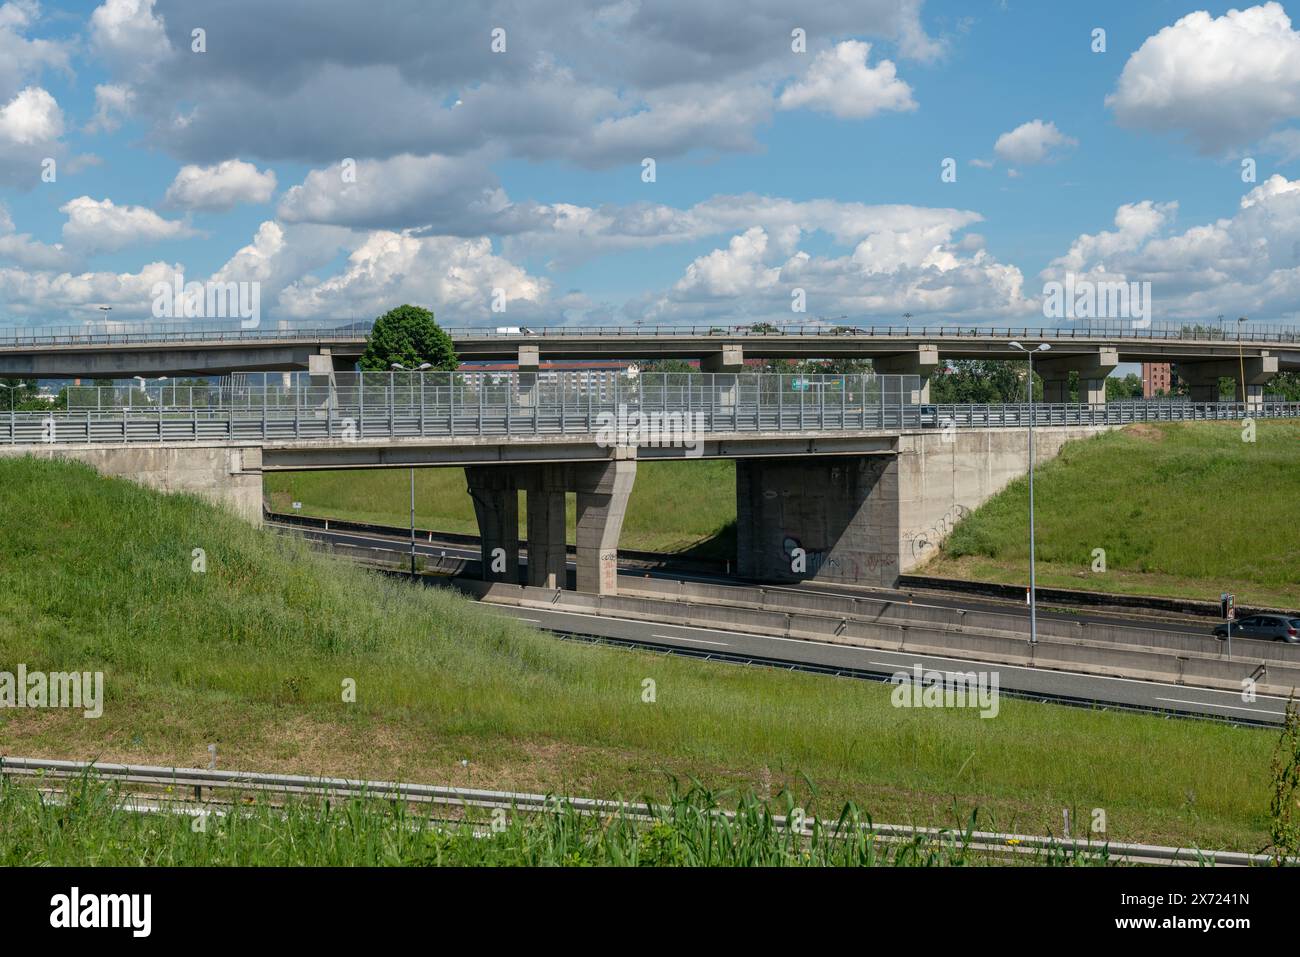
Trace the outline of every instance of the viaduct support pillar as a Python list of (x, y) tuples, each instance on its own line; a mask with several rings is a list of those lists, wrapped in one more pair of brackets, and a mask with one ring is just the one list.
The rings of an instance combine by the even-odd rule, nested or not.
[(635, 448), (619, 448), (614, 450), (618, 457), (606, 463), (573, 465), (573, 483), (577, 493), (577, 564), (576, 587), (579, 592), (606, 595), (617, 594), (617, 546), (636, 472)]
[(898, 463), (895, 454), (815, 458), (771, 458), (740, 460), (736, 462), (738, 571), (741, 577), (767, 582), (824, 581), (893, 587), (898, 579), (900, 549)]
[(535, 408), (537, 404), (538, 382), (538, 374), (540, 362), (539, 346), (531, 345), (519, 346), (517, 363), (518, 377), (518, 405), (528, 408)]
[(1178, 376), (1188, 384), (1192, 399), (1196, 402), (1220, 402), (1218, 382), (1219, 378), (1232, 378), (1237, 385), (1231, 401), (1243, 401), (1243, 372), (1244, 368), (1245, 400), (1248, 406), (1262, 405), (1265, 386), (1279, 370), (1278, 356), (1265, 355), (1249, 356), (1202, 362), (1183, 362), (1176, 365)]
[(920, 394), (917, 399), (919, 404), (928, 404), (930, 400), (930, 380), (940, 363), (937, 346), (930, 344), (922, 344), (913, 352), (895, 355), (872, 358), (872, 370), (878, 374), (897, 375), (915, 375), (920, 377)]
[(721, 351), (703, 357), (701, 361), (701, 371), (712, 373), (713, 393), (714, 403), (719, 410), (726, 414), (735, 408), (738, 398), (737, 375), (745, 370), (744, 361), (743, 346), (739, 344), (727, 344), (722, 346)]
[(1065, 404), (1071, 401), (1069, 382), (1070, 372), (1078, 373), (1079, 403), (1094, 405), (1106, 403), (1105, 378), (1119, 365), (1118, 351), (1110, 347), (1101, 347), (1095, 353), (1054, 358), (1050, 352), (1035, 363), (1035, 370), (1042, 376), (1044, 384), (1044, 402), (1052, 404)]
[(562, 590), (566, 585), (566, 485), (563, 466), (545, 464), (531, 467), (527, 473), (521, 473), (523, 486), (526, 491), (528, 565), (528, 582), (530, 586)]
[(465, 469), (468, 490), (473, 502), (480, 533), (481, 557), (484, 580), (517, 583), (519, 579), (518, 501), (515, 477), (508, 466), (472, 466)]

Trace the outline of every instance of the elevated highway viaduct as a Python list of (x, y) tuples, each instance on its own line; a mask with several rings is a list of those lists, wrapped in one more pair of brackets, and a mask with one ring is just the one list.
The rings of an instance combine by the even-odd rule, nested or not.
[[(948, 359), (1015, 359), (1011, 341), (1046, 342), (1052, 347), (1035, 365), (1045, 380), (1047, 402), (1066, 402), (1071, 373), (1077, 373), (1082, 403), (1105, 402), (1104, 380), (1120, 363), (1170, 362), (1190, 385), (1193, 401), (1217, 401), (1219, 378), (1233, 378), (1248, 402), (1262, 401), (1268, 381), (1280, 371), (1300, 371), (1300, 327), (1223, 329), (1207, 326), (1078, 323), (1059, 327), (864, 326), (752, 327), (556, 327), (449, 330), (462, 362), (512, 362), (523, 372), (535, 371), (541, 361), (565, 359), (652, 361), (660, 359), (699, 360), (704, 371), (728, 373), (744, 371), (747, 360), (792, 359), (870, 359), (878, 373), (919, 376), (922, 402), (927, 402), (929, 377)], [(251, 329), (190, 323), (170, 325), (141, 324), (138, 330), (97, 332), (80, 328), (0, 332), (0, 376), (103, 378), (213, 376), (239, 372), (309, 370), (316, 374), (353, 370), (365, 346), (368, 324), (280, 323)]]

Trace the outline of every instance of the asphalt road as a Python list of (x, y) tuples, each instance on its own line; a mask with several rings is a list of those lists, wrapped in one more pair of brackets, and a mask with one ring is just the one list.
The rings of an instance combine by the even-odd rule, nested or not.
[[(1144, 710), (1256, 724), (1280, 724), (1285, 714), (1285, 698), (1261, 695), (1253, 702), (1242, 701), (1240, 693), (1138, 680), (981, 662), (975, 659), (928, 656), (772, 636), (637, 621), (573, 613), (490, 605), (490, 609), (557, 633), (589, 637), (699, 657), (881, 679), (900, 671), (910, 673), (916, 663), (924, 670), (944, 673), (980, 671), (997, 672), (1001, 691), (1019, 696), (1074, 704)], [(1131, 623), (1135, 626), (1205, 636), (1211, 623), (1189, 627), (1187, 621), (1091, 613), (1079, 615), (1039, 612), (1039, 618)], [(340, 544), (391, 549), (400, 554), (409, 554), (408, 542), (394, 537), (312, 529), (292, 529), (315, 539)], [(1027, 611), (1017, 605), (955, 596), (927, 597), (922, 604), (1015, 611), (1027, 617)], [(417, 540), (417, 554), (476, 560), (480, 554), (475, 547)], [(865, 599), (896, 600), (904, 593), (817, 586), (817, 590), (831, 591)], [(646, 570), (651, 576), (707, 581), (730, 581), (723, 578)]]
[(999, 690), (1021, 697), (1194, 716), (1208, 716), (1251, 724), (1280, 724), (1285, 712), (1285, 698), (1261, 695), (1253, 702), (1244, 702), (1239, 693), (1132, 679), (1099, 676), (978, 661), (856, 647), (806, 640), (620, 619), (576, 613), (493, 605), (490, 610), (550, 631), (605, 639), (705, 658), (809, 669), (852, 676), (886, 678), (900, 671), (910, 675), (914, 667), (946, 674), (984, 671), (998, 674)]
[[(770, 592), (785, 590), (795, 593), (813, 592), (840, 595), (867, 601), (910, 601), (917, 607), (930, 606), (970, 610), (987, 610), (1023, 617), (1028, 635), (1028, 607), (1018, 602), (1008, 602), (976, 596), (920, 593), (858, 586), (817, 583), (800, 586), (763, 586)], [(1039, 604), (1038, 620), (1082, 621), (1103, 624), (1124, 624), (1173, 633), (1203, 637), (1210, 634), (1217, 620), (1199, 620), (1183, 616), (1164, 614), (1118, 613), (1097, 611), (1067, 612), (1045, 608)], [(311, 538), (338, 544), (390, 549), (405, 555), (409, 554), (409, 540), (391, 536), (352, 532), (342, 532), (268, 524), (279, 531), (297, 531)], [(735, 585), (745, 583), (731, 577), (646, 568), (639, 564), (619, 562), (624, 571), (659, 578)], [(417, 539), (417, 554), (477, 561), (480, 556), (477, 548), (458, 543), (440, 543)], [(569, 560), (566, 567), (575, 569), (575, 561)], [(526, 558), (520, 564), (526, 566)]]

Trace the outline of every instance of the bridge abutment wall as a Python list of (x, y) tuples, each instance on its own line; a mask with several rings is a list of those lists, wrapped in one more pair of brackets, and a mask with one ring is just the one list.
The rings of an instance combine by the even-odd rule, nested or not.
[[(891, 455), (813, 456), (736, 460), (738, 572), (742, 578), (786, 584), (803, 580), (888, 587), (896, 585), (899, 577), (929, 559), (960, 520), (1028, 471), (1028, 434), (1023, 428), (902, 433)], [(1093, 436), (1113, 426), (1046, 427), (1035, 431), (1035, 458), (1038, 465), (1053, 459), (1067, 442)]]
[(0, 446), (0, 455), (11, 457), (25, 455), (41, 458), (71, 460), (86, 463), (104, 475), (126, 478), (159, 492), (194, 494), (223, 507), (253, 525), (261, 526), (263, 513), (262, 454), (260, 444), (247, 446), (187, 444), (161, 445), (134, 443), (127, 445), (43, 446)]

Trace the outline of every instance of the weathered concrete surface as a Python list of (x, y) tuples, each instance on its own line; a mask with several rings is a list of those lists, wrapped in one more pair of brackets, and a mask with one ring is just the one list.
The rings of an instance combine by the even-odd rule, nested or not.
[(517, 583), (519, 570), (518, 499), (515, 477), (510, 470), (491, 466), (478, 466), (465, 469), (467, 488), (473, 502), (480, 533), (481, 561), (484, 579)]
[[(903, 434), (898, 443), (899, 538), (897, 567), (900, 573), (909, 571), (930, 557), (959, 521), (1015, 480), (1028, 474), (1028, 437), (1026, 429), (985, 429)], [(1039, 465), (1053, 459), (1067, 442), (1092, 437), (1116, 426), (1046, 427), (1035, 431), (1035, 462)]]
[[(893, 586), (900, 575), (927, 560), (960, 520), (1028, 470), (1028, 435), (1022, 428), (910, 433), (899, 435), (892, 453), (832, 458), (806, 456), (743, 460), (736, 462), (738, 572), (742, 577), (771, 582), (822, 581)], [(1113, 426), (1079, 426), (1036, 430), (1036, 461), (1041, 464), (1055, 457), (1066, 442), (1095, 435)]]
[(602, 595), (617, 594), (617, 547), (636, 472), (636, 448), (618, 449), (619, 457), (607, 463), (573, 466), (577, 511), (576, 546), (576, 587), (579, 592)]
[(742, 577), (775, 582), (810, 580), (893, 585), (899, 574), (898, 459), (889, 454), (828, 459), (811, 457), (762, 459), (736, 462), (738, 571)]
[(89, 464), (102, 474), (129, 479), (161, 492), (195, 494), (228, 509), (251, 524), (261, 526), (263, 507), (261, 446), (246, 446), (191, 444), (164, 445), (132, 443), (128, 445), (48, 446), (0, 446), (0, 455), (9, 456), (31, 455), (38, 458), (73, 460)]
[(529, 585), (560, 590), (566, 585), (565, 499), (568, 491), (576, 492), (577, 516), (576, 543), (576, 590), (593, 594), (614, 594), (617, 589), (617, 554), (619, 538), (636, 471), (636, 448), (617, 448), (605, 451), (612, 457), (603, 462), (471, 466), (465, 471), (479, 526), (485, 580), (519, 582), (518, 490), (526, 491), (529, 555)]

